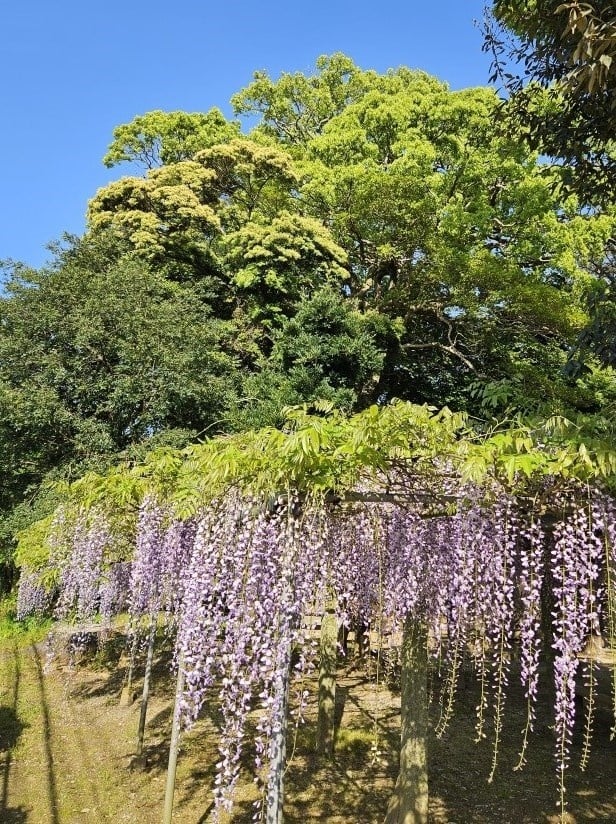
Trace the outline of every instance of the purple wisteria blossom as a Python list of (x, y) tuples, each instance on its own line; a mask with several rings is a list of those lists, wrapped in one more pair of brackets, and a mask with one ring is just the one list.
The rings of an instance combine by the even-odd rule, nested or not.
[[(114, 540), (102, 515), (78, 519), (61, 557), (58, 614), (84, 618), (98, 612), (107, 616), (127, 606), (135, 628), (141, 620), (167, 616), (168, 631), (176, 633), (175, 664), (182, 662), (185, 687), (180, 699), (180, 716), (185, 727), (195, 722), (205, 702), (216, 702), (223, 718), (215, 796), (217, 810), (229, 807), (239, 772), (249, 713), (257, 709), (256, 770), (271, 768), (284, 727), (290, 689), (313, 665), (317, 651), (310, 637), (309, 618), (335, 606), (340, 624), (367, 627), (372, 637), (397, 636), (409, 616), (429, 626), (429, 652), (438, 660), (443, 679), (439, 733), (444, 733), (453, 711), (459, 672), (469, 658), (481, 686), (477, 715), (477, 738), (486, 737), (491, 721), (494, 750), (491, 777), (495, 774), (509, 683), (517, 646), (521, 682), (527, 699), (527, 720), (519, 766), (523, 765), (535, 718), (540, 656), (545, 649), (545, 619), (551, 619), (556, 693), (555, 726), (562, 802), (573, 731), (578, 658), (590, 636), (616, 629), (613, 577), (616, 566), (616, 504), (605, 494), (573, 487), (571, 495), (552, 502), (552, 520), (500, 489), (453, 488), (449, 479), (443, 493), (458, 500), (454, 511), (434, 513), (422, 507), (421, 498), (325, 505), (290, 494), (277, 498), (246, 496), (232, 490), (183, 521), (153, 496), (143, 498), (137, 520), (131, 559), (110, 561), (105, 550)], [(542, 594), (548, 586), (553, 592), (553, 614), (546, 617)], [(296, 699), (301, 715), (302, 689)]]
[(61, 568), (59, 587), (60, 596), (56, 608), (56, 617), (61, 618), (73, 617), (78, 621), (83, 621), (96, 615), (100, 607), (101, 588), (103, 581), (103, 565), (104, 551), (112, 539), (107, 521), (99, 513), (92, 513), (87, 521), (85, 515), (78, 518), (73, 529), (73, 540), (69, 555), (65, 563)]
[(41, 582), (41, 573), (23, 569), (20, 576), (16, 610), (16, 620), (21, 621), (28, 617), (35, 617), (40, 618), (48, 613), (54, 598), (54, 588), (45, 587)]

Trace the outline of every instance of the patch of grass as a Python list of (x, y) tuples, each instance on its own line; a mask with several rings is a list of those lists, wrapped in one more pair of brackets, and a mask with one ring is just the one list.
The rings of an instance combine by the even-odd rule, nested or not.
[(335, 751), (337, 755), (357, 759), (363, 759), (368, 758), (375, 743), (375, 738), (373, 730), (354, 728), (340, 728), (336, 736), (335, 743)]
[(43, 640), (49, 632), (52, 626), (52, 622), (50, 618), (29, 617), (20, 622), (15, 619), (16, 609), (16, 594), (11, 594), (0, 599), (0, 642), (7, 641), (29, 644)]

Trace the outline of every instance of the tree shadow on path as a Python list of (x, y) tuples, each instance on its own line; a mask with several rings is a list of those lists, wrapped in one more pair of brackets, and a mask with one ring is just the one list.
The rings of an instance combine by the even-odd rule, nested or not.
[(51, 724), (42, 664), (38, 650), (33, 643), (31, 650), (35, 666), (40, 698), (41, 713), (43, 724), (43, 734), (47, 779), (48, 800), (52, 824), (60, 824), (59, 817), (57, 786), (54, 765), (54, 760), (51, 745), (52, 735)]
[(2, 762), (2, 792), (0, 800), (0, 821), (5, 822), (18, 822), (26, 820), (26, 813), (21, 809), (8, 809), (8, 800), (9, 781), (12, 762), (12, 752), (26, 726), (19, 717), (17, 710), (21, 677), (21, 664), (18, 649), (14, 646), (13, 651), (12, 682), (12, 694), (9, 700), (9, 705), (0, 705), (0, 758)]

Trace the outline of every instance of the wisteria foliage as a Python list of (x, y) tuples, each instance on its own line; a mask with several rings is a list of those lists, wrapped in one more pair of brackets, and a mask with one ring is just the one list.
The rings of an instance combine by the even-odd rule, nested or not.
[[(219, 701), (223, 722), (215, 795), (218, 808), (229, 806), (239, 772), (249, 712), (259, 708), (256, 739), (252, 745), (257, 773), (263, 778), (269, 759), (269, 749), (283, 718), (292, 652), (300, 675), (311, 667), (315, 652), (310, 640), (310, 619), (335, 601), (341, 624), (365, 626), (378, 635), (400, 632), (407, 615), (430, 626), (430, 652), (444, 674), (438, 734), (444, 733), (453, 711), (461, 662), (470, 660), (482, 687), (476, 726), (478, 740), (490, 734), (495, 747), (491, 776), (494, 776), (515, 647), (528, 708), (519, 766), (523, 766), (536, 713), (541, 653), (551, 644), (554, 663), (556, 756), (563, 809), (565, 774), (570, 759), (579, 658), (590, 636), (606, 631), (614, 635), (613, 597), (608, 597), (616, 561), (616, 507), (612, 499), (596, 491), (559, 498), (547, 519), (525, 502), (498, 492), (488, 502), (484, 492), (464, 490), (455, 514), (426, 514), (415, 502), (331, 504), (289, 496), (265, 499), (230, 493), (183, 522), (152, 496), (144, 498), (138, 517), (133, 557), (110, 565), (106, 556), (113, 537), (103, 515), (77, 519), (62, 559), (56, 615), (85, 619), (98, 611), (107, 615), (127, 608), (134, 622), (166, 616), (176, 636), (175, 662), (185, 670), (185, 687), (179, 708), (184, 725), (191, 726), (205, 702)], [(21, 613), (46, 607), (35, 584), (25, 574), (20, 595)], [(548, 575), (552, 594), (552, 627), (545, 632), (542, 603)]]

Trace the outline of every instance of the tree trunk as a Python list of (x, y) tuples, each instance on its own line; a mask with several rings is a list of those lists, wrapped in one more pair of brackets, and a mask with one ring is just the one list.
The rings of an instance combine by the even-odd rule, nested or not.
[(178, 664), (178, 672), (176, 686), (174, 711), (170, 744), (165, 795), (163, 820), (162, 824), (171, 824), (172, 818), (177, 762), (180, 734), (180, 706), (184, 688), (184, 662), (182, 654), (180, 653)]
[(428, 824), (428, 780), (427, 757), (428, 714), (427, 691), (427, 644), (428, 636), (426, 624), (409, 616), (405, 621), (401, 653), (401, 730), (400, 770), (392, 798), (390, 802), (384, 824)]
[(321, 626), (320, 661), (318, 708), (317, 736), (316, 749), (318, 754), (327, 758), (331, 758), (333, 754), (335, 713), (336, 678), (337, 656), (338, 622), (335, 613), (335, 607), (331, 606), (323, 615)]
[(157, 624), (157, 616), (152, 616), (148, 640), (147, 653), (144, 676), (144, 679), (139, 722), (137, 744), (137, 755), (141, 757), (143, 750), (144, 736), (147, 711), (149, 699), (151, 675), (156, 634)]

